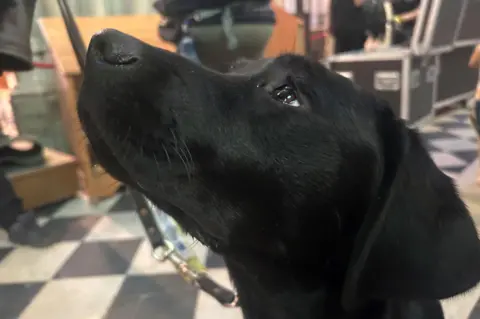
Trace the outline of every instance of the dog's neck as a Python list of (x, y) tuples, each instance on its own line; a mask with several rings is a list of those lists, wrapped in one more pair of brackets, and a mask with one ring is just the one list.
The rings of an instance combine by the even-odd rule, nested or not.
[[(352, 314), (348, 314), (341, 308), (341, 289), (342, 285), (341, 278), (313, 278), (320, 273), (314, 269), (300, 271), (296, 274), (278, 267), (270, 267), (266, 265), (262, 267), (248, 265), (226, 257), (225, 260), (232, 279), (237, 289), (241, 306), (244, 314), (245, 319), (338, 319), (371, 318), (380, 318), (383, 311), (383, 304), (368, 305), (363, 309)], [(307, 273), (311, 272), (312, 276)]]

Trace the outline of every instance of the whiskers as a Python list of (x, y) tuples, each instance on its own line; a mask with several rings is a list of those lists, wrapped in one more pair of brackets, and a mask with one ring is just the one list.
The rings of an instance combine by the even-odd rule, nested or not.
[(178, 157), (182, 163), (185, 169), (187, 176), (187, 177), (190, 182), (193, 172), (194, 168), (194, 164), (192, 155), (188, 147), (183, 139), (179, 140), (177, 136), (173, 130), (169, 130), (172, 136), (173, 142), (173, 150)]
[[(191, 182), (195, 167), (192, 154), (185, 140), (179, 136), (177, 132), (173, 129), (169, 129), (167, 139), (163, 138), (157, 138), (154, 132), (146, 128), (137, 128), (125, 125), (124, 131), (120, 132), (121, 126), (116, 123), (105, 123), (103, 130), (98, 128), (94, 130), (95, 134), (89, 139), (78, 122), (78, 118), (74, 118), (70, 121), (78, 125), (73, 125), (78, 131), (74, 142), (76, 144), (76, 153), (81, 152), (79, 148), (85, 148), (85, 152), (88, 154), (88, 160), (92, 167), (99, 164), (90, 145), (92, 141), (94, 145), (96, 139), (101, 140), (105, 143), (109, 142), (113, 142), (115, 147), (109, 149), (120, 162), (125, 163), (135, 161), (135, 158), (140, 159), (148, 158), (155, 163), (157, 174), (160, 174), (166, 168), (171, 170), (175, 167), (174, 164), (182, 165), (184, 169), (182, 172)], [(115, 130), (115, 134), (112, 132), (106, 135), (105, 127), (111, 130)], [(98, 175), (106, 173), (100, 168)], [(167, 163), (169, 167), (163, 167), (163, 162)], [(98, 136), (94, 135), (98, 133)]]
[(172, 164), (171, 162), (170, 155), (169, 155), (167, 150), (164, 144), (162, 142), (162, 147), (165, 154), (166, 159), (168, 164), (169, 164), (170, 169)]

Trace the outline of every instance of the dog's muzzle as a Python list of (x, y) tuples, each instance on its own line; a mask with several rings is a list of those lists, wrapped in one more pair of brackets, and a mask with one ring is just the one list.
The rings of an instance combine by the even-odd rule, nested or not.
[(111, 29), (106, 29), (96, 34), (92, 37), (89, 49), (89, 57), (90, 59), (94, 58), (96, 63), (104, 63), (113, 66), (133, 66), (141, 60), (143, 44), (138, 40), (119, 31)]

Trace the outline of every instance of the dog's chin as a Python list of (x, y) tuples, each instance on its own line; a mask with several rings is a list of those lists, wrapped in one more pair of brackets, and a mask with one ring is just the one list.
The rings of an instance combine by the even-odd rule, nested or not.
[[(120, 153), (111, 150), (118, 150), (118, 145), (111, 145), (103, 139), (97, 135), (91, 137), (87, 134), (93, 150), (93, 155), (106, 172), (119, 181), (138, 190), (146, 195), (160, 197), (165, 201), (169, 188), (176, 188), (180, 183), (180, 173), (176, 176), (169, 171), (168, 166), (179, 166), (178, 163), (174, 163), (151, 158), (141, 154), (142, 150), (133, 148), (129, 151)], [(85, 131), (92, 131), (91, 127)]]
[(208, 215), (216, 211), (207, 205), (200, 205), (191, 194), (194, 182), (190, 174), (185, 167), (185, 163), (179, 160), (171, 159), (167, 160), (159, 156), (151, 157), (143, 155), (140, 149), (131, 148), (131, 152), (120, 154), (111, 150), (118, 150), (120, 145), (111, 145), (102, 137), (106, 133), (100, 131), (93, 122), (84, 121), (84, 127), (94, 152), (94, 156), (107, 173), (119, 181), (143, 194), (158, 208), (164, 211), (175, 219), (190, 234), (205, 245), (219, 252), (226, 246), (225, 230), (218, 225), (205, 222), (209, 219)]

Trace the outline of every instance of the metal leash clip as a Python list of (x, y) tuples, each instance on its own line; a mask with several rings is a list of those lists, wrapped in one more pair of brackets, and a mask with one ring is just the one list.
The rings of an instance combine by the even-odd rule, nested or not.
[(174, 244), (166, 240), (164, 240), (165, 246), (159, 246), (153, 249), (152, 254), (152, 255), (157, 261), (164, 262), (169, 259), (170, 255), (175, 252), (175, 249)]
[(175, 249), (174, 244), (168, 241), (165, 241), (165, 246), (160, 246), (154, 249), (152, 254), (155, 259), (161, 262), (170, 261), (180, 274), (186, 281), (199, 288), (213, 297), (223, 306), (229, 308), (233, 308), (238, 307), (239, 302), (238, 295), (234, 292), (221, 286), (211, 279), (206, 272), (200, 272), (192, 268)]

